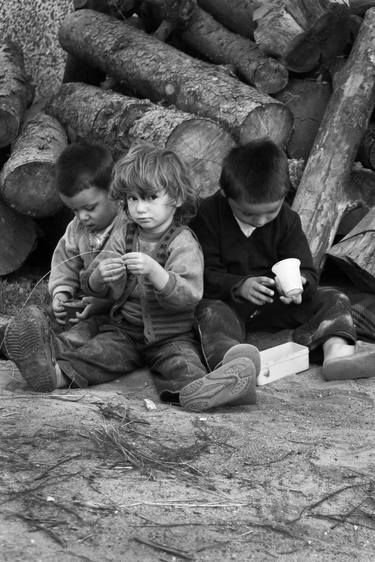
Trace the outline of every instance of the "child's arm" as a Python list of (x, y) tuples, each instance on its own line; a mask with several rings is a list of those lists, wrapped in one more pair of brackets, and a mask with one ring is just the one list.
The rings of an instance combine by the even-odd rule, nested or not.
[(167, 278), (167, 282), (161, 290), (155, 288), (155, 295), (161, 306), (166, 309), (175, 310), (190, 310), (195, 308), (202, 298), (203, 294), (203, 256), (201, 248), (195, 236), (190, 229), (186, 228), (177, 235), (171, 242), (168, 249), (168, 256), (164, 268)]
[(80, 271), (83, 266), (83, 261), (80, 255), (80, 250), (77, 242), (78, 238), (77, 228), (78, 224), (77, 219), (73, 219), (68, 225), (64, 234), (59, 241), (53, 253), (51, 263), (51, 267), (48, 284), (48, 289), (52, 298), (58, 293), (67, 293), (71, 298), (80, 287)]

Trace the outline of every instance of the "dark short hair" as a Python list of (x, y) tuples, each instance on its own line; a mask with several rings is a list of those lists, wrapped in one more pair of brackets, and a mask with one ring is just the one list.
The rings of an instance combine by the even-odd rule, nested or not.
[(267, 137), (252, 140), (243, 145), (233, 147), (224, 160), (219, 183), (226, 197), (236, 200), (244, 200), (250, 203), (267, 203), (277, 201), (285, 197), (290, 187), (288, 160), (284, 151), (273, 141)]
[(76, 142), (67, 146), (58, 157), (55, 168), (56, 184), (57, 192), (68, 197), (72, 197), (83, 190), (91, 187), (95, 187), (101, 190), (109, 192), (110, 185), (113, 166), (114, 164), (112, 156), (108, 149), (99, 145), (82, 142)]

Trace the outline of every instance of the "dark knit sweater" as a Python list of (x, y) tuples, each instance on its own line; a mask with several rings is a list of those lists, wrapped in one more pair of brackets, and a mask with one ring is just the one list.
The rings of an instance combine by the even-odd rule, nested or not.
[(285, 258), (295, 257), (301, 259), (301, 273), (307, 280), (302, 298), (307, 299), (317, 288), (317, 273), (314, 267), (312, 257), (305, 234), (303, 232), (299, 215), (284, 202), (277, 217), (262, 227), (258, 228), (247, 238), (242, 232), (224, 196), (219, 191), (210, 197), (202, 201), (197, 215), (192, 221), (190, 226), (197, 236), (202, 247), (205, 261), (204, 278), (204, 294), (206, 298), (220, 299), (227, 302), (235, 301), (232, 290), (247, 278), (257, 276), (266, 276), (274, 278), (271, 268), (274, 263)]

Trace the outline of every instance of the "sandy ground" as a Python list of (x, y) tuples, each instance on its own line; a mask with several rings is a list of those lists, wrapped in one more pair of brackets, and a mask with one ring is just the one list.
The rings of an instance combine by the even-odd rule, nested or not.
[[(324, 382), (318, 366), (259, 388), (257, 405), (223, 409), (203, 414), (192, 414), (159, 402), (147, 371), (139, 371), (116, 382), (83, 390), (60, 390), (47, 395), (36, 394), (27, 389), (13, 363), (0, 361), (1, 471), (0, 560), (37, 562), (114, 561), (137, 562), (194, 560), (215, 562), (263, 560), (312, 561), (373, 561), (375, 557), (375, 417), (374, 410), (375, 380)], [(156, 404), (152, 410), (145, 398)]]

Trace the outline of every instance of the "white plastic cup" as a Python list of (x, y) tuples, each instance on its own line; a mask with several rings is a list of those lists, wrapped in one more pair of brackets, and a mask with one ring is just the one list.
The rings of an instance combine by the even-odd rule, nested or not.
[(300, 272), (300, 260), (297, 258), (288, 258), (280, 261), (275, 264), (271, 268), (277, 279), (285, 295), (289, 297), (303, 293), (303, 287)]

